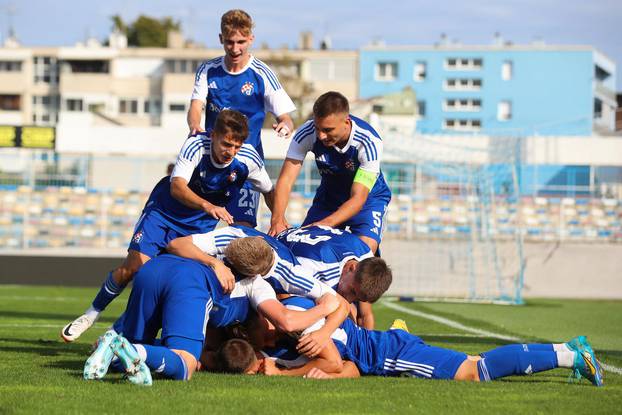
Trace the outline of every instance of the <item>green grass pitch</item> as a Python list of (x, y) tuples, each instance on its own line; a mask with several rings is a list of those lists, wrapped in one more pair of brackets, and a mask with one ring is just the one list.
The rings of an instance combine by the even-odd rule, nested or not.
[[(95, 293), (96, 289), (52, 287), (0, 286), (0, 414), (27, 413), (87, 413), (94, 414), (117, 413), (154, 413), (173, 414), (196, 413), (218, 414), (273, 413), (313, 414), (421, 413), (622, 413), (622, 376), (611, 371), (605, 372), (605, 386), (597, 389), (584, 380), (581, 384), (567, 384), (568, 371), (560, 369), (527, 377), (514, 377), (489, 383), (465, 383), (404, 378), (367, 378), (325, 381), (276, 377), (218, 375), (198, 372), (189, 383), (155, 379), (152, 388), (142, 388), (129, 384), (117, 374), (110, 374), (102, 381), (85, 382), (82, 378), (82, 369), (92, 343), (124, 308), (127, 292), (113, 303), (99, 322), (75, 344), (64, 344), (59, 337), (60, 328), (83, 311)], [(507, 306), (439, 303), (401, 303), (405, 307), (460, 323), (467, 327), (520, 338), (532, 342), (553, 342), (564, 341), (578, 334), (587, 334), (601, 360), (615, 369), (622, 368), (622, 301), (530, 300), (523, 306)], [(411, 331), (430, 343), (474, 354), (504, 344), (502, 340), (475, 334), (424, 318), (396, 311), (379, 302), (375, 307), (378, 328), (387, 328), (395, 317), (405, 318)]]

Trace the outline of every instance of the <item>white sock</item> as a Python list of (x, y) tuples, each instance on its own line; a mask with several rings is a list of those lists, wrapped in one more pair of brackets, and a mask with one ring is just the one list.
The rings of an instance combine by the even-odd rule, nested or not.
[(576, 354), (576, 352), (572, 351), (556, 351), (556, 353), (558, 361), (558, 366), (561, 367), (567, 368), (571, 368), (574, 366), (574, 362)]
[(94, 321), (97, 320), (101, 312), (95, 309), (91, 306), (85, 311), (85, 313), (88, 317)]

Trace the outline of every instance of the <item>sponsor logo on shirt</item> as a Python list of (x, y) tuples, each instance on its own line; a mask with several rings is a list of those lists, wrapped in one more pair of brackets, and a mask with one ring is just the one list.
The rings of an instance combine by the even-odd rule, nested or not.
[(214, 80), (212, 80), (208, 85), (208, 89), (218, 89), (218, 88)]
[(241, 93), (245, 95), (249, 96), (253, 93), (254, 85), (252, 82), (248, 81), (242, 85), (241, 89)]

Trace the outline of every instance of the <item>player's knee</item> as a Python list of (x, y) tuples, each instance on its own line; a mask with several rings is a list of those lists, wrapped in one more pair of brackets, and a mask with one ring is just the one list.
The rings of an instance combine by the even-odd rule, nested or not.
[(453, 380), (464, 381), (479, 381), (479, 375), (477, 367), (477, 361), (467, 358), (461, 365), (455, 375)]
[(187, 372), (186, 380), (191, 380), (192, 376), (196, 370), (197, 366), (197, 359), (191, 354), (183, 350), (172, 350), (181, 357), (185, 364)]

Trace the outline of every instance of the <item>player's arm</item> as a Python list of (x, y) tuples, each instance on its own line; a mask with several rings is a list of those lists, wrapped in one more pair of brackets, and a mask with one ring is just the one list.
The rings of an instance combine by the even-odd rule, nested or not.
[(268, 234), (273, 236), (290, 227), (285, 218), (285, 213), (293, 185), (299, 174), (304, 160), (299, 160), (290, 158), (286, 158), (283, 164), (274, 192), (274, 201), (271, 219), (271, 226)]
[(176, 238), (169, 242), (166, 248), (168, 252), (178, 256), (195, 260), (211, 267), (214, 271), (225, 293), (229, 293), (233, 290), (235, 283), (235, 278), (230, 269), (221, 261), (214, 256), (212, 256), (217, 254), (215, 247), (208, 252), (196, 245), (193, 239), (193, 235)]
[(338, 299), (333, 295), (328, 293), (318, 299), (316, 306), (304, 311), (291, 310), (286, 307), (279, 301), (275, 299), (262, 302), (257, 308), (278, 330), (289, 333), (303, 330), (336, 310), (339, 305)]
[(187, 122), (189, 129), (189, 135), (193, 135), (204, 130), (201, 124), (202, 117), (204, 105), (204, 101), (197, 99), (192, 99), (188, 110), (187, 117)]
[(297, 350), (299, 353), (311, 358), (317, 356), (328, 344), (332, 342), (330, 338), (332, 334), (348, 316), (350, 311), (350, 305), (343, 297), (338, 294), (336, 295), (339, 300), (339, 307), (334, 312), (327, 316), (325, 324), (319, 330), (306, 334), (300, 338), (297, 346)]
[(333, 373), (327, 373), (319, 368), (312, 368), (305, 376), (306, 378), (319, 379), (348, 378), (356, 378), (360, 377), (360, 372), (357, 366), (353, 362), (349, 361), (344, 361), (342, 371)]
[(319, 221), (314, 223), (314, 225), (322, 225), (336, 227), (345, 222), (360, 212), (366, 201), (370, 191), (377, 176), (375, 173), (370, 173), (359, 168), (357, 171), (351, 190), (350, 198), (343, 203), (337, 210), (330, 215)]
[(184, 205), (192, 209), (201, 210), (209, 214), (216, 219), (222, 220), (229, 224), (233, 223), (233, 218), (224, 207), (214, 205), (206, 200), (202, 198), (189, 188), (187, 180), (181, 177), (172, 177), (170, 189), (171, 196)]
[(318, 369), (330, 373), (339, 373), (343, 371), (344, 363), (333, 341), (330, 341), (324, 349), (314, 358), (303, 365), (298, 367), (288, 368), (278, 368), (273, 360), (265, 359), (261, 372), (267, 375), (298, 376), (304, 376), (312, 369)]
[(358, 304), (358, 315), (356, 319), (358, 325), (366, 329), (373, 330), (375, 326), (375, 318), (372, 309), (371, 303), (361, 301)]

